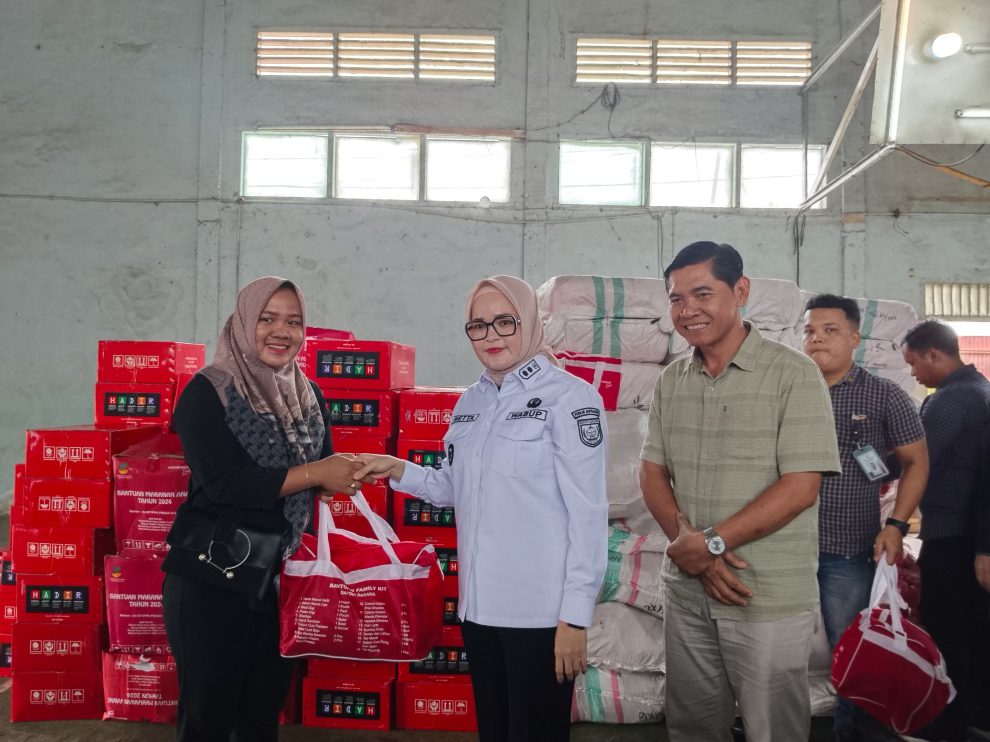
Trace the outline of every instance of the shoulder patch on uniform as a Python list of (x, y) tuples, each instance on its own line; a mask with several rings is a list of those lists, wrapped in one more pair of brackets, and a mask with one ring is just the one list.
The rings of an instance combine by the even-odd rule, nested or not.
[(599, 409), (592, 407), (587, 407), (576, 410), (571, 413), (576, 421), (581, 442), (588, 447), (596, 447), (601, 444), (604, 438), (602, 432)]
[(518, 374), (522, 379), (527, 380), (533, 376), (541, 370), (539, 363), (534, 359), (518, 370)]
[(478, 418), (478, 414), (464, 414), (460, 415), (456, 415), (451, 417), (450, 424), (469, 422), (473, 422)]
[(547, 420), (547, 411), (544, 409), (529, 409), (520, 411), (510, 412), (505, 420), (513, 420), (525, 418), (533, 418), (543, 420)]

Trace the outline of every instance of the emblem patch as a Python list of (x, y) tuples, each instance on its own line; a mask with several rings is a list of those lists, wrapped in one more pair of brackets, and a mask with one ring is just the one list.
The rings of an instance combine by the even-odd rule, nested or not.
[(528, 401), (527, 406), (529, 408), (537, 408), (542, 404), (542, 400), (539, 398), (533, 398)]
[(596, 447), (601, 444), (603, 440), (603, 436), (600, 419), (600, 411), (596, 408), (581, 408), (570, 413), (575, 419), (578, 427), (579, 437), (582, 443), (589, 447)]
[(452, 443), (448, 444), (447, 451), (447, 462), (449, 466), (452, 466), (454, 461), (454, 446)]
[(547, 411), (544, 409), (531, 409), (522, 411), (510, 412), (505, 420), (513, 420), (525, 418), (531, 418), (543, 420), (547, 420)]
[(534, 359), (523, 367), (519, 369), (518, 374), (523, 380), (529, 379), (541, 370), (538, 362)]
[(466, 414), (462, 415), (456, 415), (451, 417), (450, 423), (452, 424), (456, 423), (471, 422), (475, 421), (478, 417), (478, 414)]

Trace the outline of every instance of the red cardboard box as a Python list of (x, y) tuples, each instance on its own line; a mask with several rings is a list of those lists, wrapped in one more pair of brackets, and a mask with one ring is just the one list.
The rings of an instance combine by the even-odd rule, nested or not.
[(12, 520), (16, 517), (16, 524), (32, 527), (108, 528), (113, 525), (112, 506), (112, 484), (110, 479), (65, 479), (47, 478), (43, 479), (23, 478), (15, 489), (11, 514)]
[(302, 346), (296, 358), (296, 362), (305, 375), (309, 375), (312, 364), (308, 351), (312, 346), (312, 341), (327, 340), (355, 340), (353, 332), (328, 328), (311, 327), (307, 326), (305, 333), (305, 338)]
[(170, 651), (168, 640), (165, 630), (162, 603), (162, 584), (164, 576), (160, 568), (160, 560), (111, 555), (105, 557), (104, 582), (106, 601), (106, 615), (109, 637), (109, 651), (114, 652), (149, 654), (163, 654)]
[[(364, 516), (359, 513), (355, 507), (353, 501), (349, 495), (335, 494), (329, 506), (334, 519), (335, 526), (339, 529), (349, 530), (359, 535), (370, 537), (374, 537), (373, 529)], [(373, 512), (388, 520), (390, 515), (391, 493), (387, 485), (383, 484), (366, 484), (362, 485), (361, 490)]]
[(443, 546), (457, 547), (456, 537), (454, 509), (450, 507), (433, 506), (428, 503), (404, 493), (395, 493), (393, 500), (392, 522), (395, 531), (401, 540), (418, 541)]
[(313, 657), (308, 660), (307, 676), (315, 678), (344, 678), (354, 680), (395, 680), (398, 663), (354, 660), (332, 659)]
[(432, 649), (427, 657), (419, 661), (398, 663), (398, 678), (399, 682), (442, 677), (453, 681), (470, 682), (469, 658), (465, 649), (460, 627), (448, 626), (443, 628), (441, 636), (441, 643)]
[(4, 587), (0, 587), (0, 632), (5, 634), (10, 632), (13, 625), (17, 619), (18, 594), (16, 588)]
[(27, 623), (19, 622), (14, 625), (12, 633), (13, 654), (17, 659), (16, 672), (99, 672), (102, 646), (102, 626), (97, 624), (65, 623)]
[(396, 440), (393, 436), (388, 438), (376, 437), (369, 437), (353, 435), (344, 435), (336, 436), (331, 431), (332, 437), (333, 449), (335, 453), (365, 453), (394, 455), (396, 451)]
[(397, 457), (422, 466), (431, 466), (439, 470), (442, 461), (447, 457), (443, 441), (438, 439), (413, 439), (400, 437), (397, 442)]
[(9, 551), (0, 551), (0, 594), (3, 594), (5, 587), (12, 592), (16, 592), (16, 574), (14, 573)]
[(17, 592), (16, 621), (28, 623), (103, 623), (103, 610), (102, 578), (98, 577), (67, 577), (63, 576), (22, 574), (17, 576)]
[(375, 389), (382, 390), (410, 388), (414, 386), (415, 348), (388, 341), (356, 340), (313, 340), (307, 342), (307, 375), (323, 389)]
[(16, 672), (13, 677), (11, 692), (11, 722), (29, 721), (101, 719), (104, 712), (101, 674), (97, 672)]
[(106, 427), (124, 427), (138, 425), (155, 425), (159, 427), (170, 425), (174, 404), (175, 385), (161, 384), (133, 384), (121, 382), (97, 382), (94, 393), (95, 425)]
[(112, 476), (112, 456), (139, 442), (155, 435), (160, 431), (151, 425), (126, 428), (108, 428), (93, 426), (84, 426), (26, 430), (26, 441), (25, 476), (32, 478), (79, 478), (106, 479)]
[(205, 365), (205, 346), (201, 344), (163, 341), (102, 340), (98, 344), (97, 380), (101, 382), (168, 384), (174, 387), (179, 373), (194, 373)]
[(303, 726), (387, 731), (392, 729), (392, 701), (393, 681), (358, 680), (306, 677), (303, 681)]
[(452, 547), (435, 546), (439, 565), (444, 575), (444, 580), (442, 590), (443, 595), (456, 599), (459, 595), (458, 562), (457, 549)]
[(174, 521), (176, 510), (187, 499), (190, 471), (182, 453), (181, 442), (176, 434), (163, 433), (126, 449), (113, 457), (114, 477), (114, 522), (118, 553), (132, 556), (159, 557), (165, 553), (165, 539)]
[(396, 728), (403, 729), (464, 731), (472, 732), (477, 730), (476, 715), (472, 687), (469, 682), (441, 680), (398, 681), (396, 685)]
[(12, 673), (12, 638), (11, 634), (0, 631), (0, 677), (9, 677)]
[(12, 563), (15, 573), (23, 575), (57, 575), (63, 577), (102, 574), (104, 556), (114, 550), (114, 540), (113, 531), (106, 529), (70, 528), (53, 527), (35, 528), (19, 525), (12, 525), (10, 530)]
[(162, 723), (174, 723), (176, 718), (178, 694), (178, 681), (175, 662), (171, 655), (163, 655), (152, 658), (138, 654), (123, 654), (102, 653), (103, 693), (105, 704), (104, 719), (116, 719)]
[(286, 696), (279, 714), (278, 720), (280, 725), (292, 725), (301, 723), (302, 711), (302, 680), (306, 662), (299, 662), (294, 669)]
[(361, 391), (333, 389), (326, 391), (324, 396), (329, 410), (332, 433), (335, 442), (345, 436), (353, 435), (357, 436), (387, 438), (395, 436), (398, 410), (398, 393), (391, 391)]
[(400, 436), (415, 439), (442, 439), (447, 432), (454, 406), (464, 391), (464, 388), (417, 387), (399, 392), (399, 415), (398, 428)]

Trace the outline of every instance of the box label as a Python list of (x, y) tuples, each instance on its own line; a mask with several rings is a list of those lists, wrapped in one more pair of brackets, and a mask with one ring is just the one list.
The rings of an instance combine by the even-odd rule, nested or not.
[(423, 449), (412, 449), (408, 451), (407, 460), (421, 466), (429, 466), (439, 470), (446, 455), (443, 450)]
[(316, 374), (318, 378), (343, 379), (378, 379), (380, 371), (380, 352), (363, 352), (319, 351), (317, 355), (317, 363)]
[(444, 575), (455, 577), (458, 575), (458, 566), (457, 549), (451, 548), (435, 547), (439, 565)]
[(28, 584), (25, 591), (26, 601), (25, 610), (29, 613), (84, 614), (89, 613), (89, 588), (80, 586), (36, 585)]
[(414, 526), (448, 527), (453, 529), (456, 525), (453, 507), (445, 506), (441, 507), (432, 505), (416, 498), (411, 498), (406, 500), (404, 504), (403, 521), (405, 525)]
[(160, 393), (134, 393), (106, 391), (103, 396), (103, 415), (110, 417), (159, 417), (161, 413), (161, 404)]
[(427, 657), (422, 660), (410, 663), (409, 672), (415, 674), (429, 674), (462, 675), (469, 674), (469, 666), (467, 652), (463, 646), (439, 646), (431, 650)]
[(380, 422), (380, 409), (377, 399), (339, 399), (331, 398), (326, 400), (330, 411), (331, 426), (345, 426), (378, 427)]
[(379, 693), (319, 689), (316, 694), (316, 716), (322, 718), (338, 718), (376, 720), (380, 719), (381, 698)]

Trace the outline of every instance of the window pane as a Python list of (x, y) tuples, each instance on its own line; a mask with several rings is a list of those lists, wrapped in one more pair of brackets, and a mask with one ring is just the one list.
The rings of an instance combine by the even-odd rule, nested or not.
[(510, 142), (506, 140), (482, 139), (442, 139), (428, 138), (426, 163), (427, 171), (427, 199), (441, 201), (465, 201), (474, 202), (486, 196), (491, 202), (505, 202), (509, 200)]
[(335, 184), (334, 195), (339, 198), (410, 200), (418, 199), (419, 173), (418, 169), (419, 151), (419, 137), (401, 137), (338, 135), (335, 139)]
[(559, 202), (563, 204), (629, 205), (643, 205), (643, 144), (637, 143), (586, 142), (560, 142), (559, 182)]
[[(804, 201), (804, 193), (800, 183), (803, 165), (803, 148), (799, 146), (767, 146), (743, 145), (741, 153), (741, 183), (740, 206), (750, 208), (795, 208)], [(824, 147), (809, 147), (807, 180), (809, 193), (821, 165)], [(825, 202), (823, 198), (812, 208), (824, 208)]]
[(667, 206), (732, 207), (733, 145), (660, 144), (654, 143), (651, 153), (650, 205)]
[(296, 197), (325, 198), (327, 194), (327, 166), (328, 138), (326, 134), (279, 134), (245, 133), (243, 140), (243, 173), (242, 194), (246, 197)]

